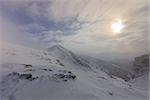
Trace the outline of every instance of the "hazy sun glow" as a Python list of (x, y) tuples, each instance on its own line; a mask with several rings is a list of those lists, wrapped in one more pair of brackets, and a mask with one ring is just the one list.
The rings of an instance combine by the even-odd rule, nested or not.
[(112, 22), (111, 28), (114, 33), (120, 33), (121, 31), (124, 27), (124, 26), (121, 19), (116, 20), (113, 24)]

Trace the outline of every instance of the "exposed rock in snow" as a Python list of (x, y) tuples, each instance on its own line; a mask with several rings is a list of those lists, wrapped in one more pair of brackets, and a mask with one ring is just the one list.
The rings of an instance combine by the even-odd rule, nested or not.
[(54, 45), (56, 46), (52, 46), (52, 47), (47, 49), (47, 50), (49, 53), (50, 54), (56, 57), (56, 56), (63, 61), (67, 63), (69, 62), (70, 63), (74, 65), (75, 65), (76, 69), (78, 66), (80, 69), (84, 69), (87, 68), (94, 71), (100, 70), (105, 72), (110, 75), (114, 75), (118, 77), (123, 78), (125, 80), (129, 80), (130, 78), (131, 73), (125, 70), (121, 69), (121, 67), (117, 65), (111, 63), (98, 59), (86, 56), (82, 56), (74, 53), (66, 49), (60, 45)]
[(149, 71), (149, 55), (147, 54), (148, 55), (143, 55), (139, 57), (136, 57), (134, 63), (134, 67), (135, 77), (138, 77), (148, 73)]

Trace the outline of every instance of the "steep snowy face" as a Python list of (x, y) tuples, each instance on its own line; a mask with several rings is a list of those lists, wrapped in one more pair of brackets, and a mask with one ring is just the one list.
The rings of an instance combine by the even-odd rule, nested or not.
[(47, 49), (47, 50), (49, 54), (59, 58), (63, 60), (74, 60), (72, 58), (72, 54), (71, 56), (72, 52), (66, 49), (60, 45), (54, 45), (56, 46), (52, 46), (52, 47)]
[(87, 61), (80, 56), (76, 54), (73, 53), (73, 52), (66, 49), (60, 45), (56, 45), (52, 47), (47, 49), (47, 50), (49, 53), (49, 54), (54, 56), (57, 57), (63, 61), (66, 61), (64, 62), (68, 63), (72, 65), (76, 65), (76, 69), (78, 67), (82, 69), (83, 68), (84, 69), (85, 68), (93, 70), (92, 69), (92, 68), (88, 62), (89, 61)]
[(69, 55), (70, 52), (72, 52), (66, 49), (60, 45), (54, 45), (56, 46), (52, 46), (52, 47), (47, 49), (47, 51), (53, 52), (54, 53), (67, 54)]
[(72, 52), (59, 45), (55, 45), (57, 46), (54, 46), (50, 48), (47, 49), (47, 50), (49, 53), (50, 54), (55, 56), (59, 58), (67, 63), (74, 64), (75, 66), (79, 66), (81, 70), (81, 68), (87, 68), (94, 71), (103, 71), (110, 75), (113, 75), (118, 77), (123, 78), (123, 79), (128, 81), (130, 79), (131, 75), (128, 71), (121, 69), (121, 67), (111, 63), (98, 59), (94, 59), (96, 58), (82, 56), (75, 54)]
[(47, 49), (47, 50), (50, 54), (55, 56), (59, 58), (67, 63), (70, 62), (68, 63), (72, 64), (76, 66), (79, 66), (80, 69), (85, 68), (89, 69), (93, 71), (103, 71), (110, 75), (113, 75), (124, 79), (125, 80), (129, 80), (131, 75), (128, 71), (121, 69), (121, 67), (111, 63), (98, 59), (90, 57), (81, 56), (74, 53), (70, 51), (59, 45), (55, 45), (57, 46), (54, 46), (50, 48)]

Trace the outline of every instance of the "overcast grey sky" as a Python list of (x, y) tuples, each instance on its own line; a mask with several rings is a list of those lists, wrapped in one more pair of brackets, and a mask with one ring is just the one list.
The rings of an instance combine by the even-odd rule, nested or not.
[[(21, 0), (0, 0), (0, 14), (1, 36), (3, 41), (13, 42), (34, 47), (48, 47), (53, 44), (60, 44), (67, 48), (76, 52), (96, 56), (98, 57), (102, 55), (110, 56), (114, 56), (119, 55), (132, 57), (140, 55), (148, 52), (148, 37), (149, 33), (148, 26), (148, 11), (149, 5), (147, 0)], [(121, 19), (124, 26), (120, 33), (114, 34), (110, 27), (116, 19)]]

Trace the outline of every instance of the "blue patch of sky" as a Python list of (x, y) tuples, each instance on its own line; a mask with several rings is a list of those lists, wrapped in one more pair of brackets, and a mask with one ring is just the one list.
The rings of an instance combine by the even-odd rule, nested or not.
[[(75, 30), (78, 30), (76, 29), (71, 29), (65, 26), (68, 26), (72, 24), (73, 22), (77, 21), (76, 18), (68, 18), (68, 19), (57, 23), (53, 21), (51, 21), (45, 18), (41, 17), (34, 18), (31, 16), (29, 16), (24, 7), (19, 7), (19, 9), (11, 10), (11, 7), (10, 7), (0, 4), (1, 6), (2, 12), (3, 16), (7, 17), (11, 22), (19, 25), (20, 26), (25, 26), (30, 24), (34, 24), (34, 23), (39, 25), (43, 27), (44, 27), (44, 29), (32, 28), (32, 27), (24, 32), (27, 34), (32, 34), (32, 36), (39, 37), (43, 31), (48, 31), (53, 30), (51, 31), (56, 31), (58, 30), (63, 32), (62, 35), (67, 36), (76, 34)], [(53, 38), (52, 39), (48, 41), (44, 41), (47, 42), (60, 42), (60, 40), (57, 40)]]

